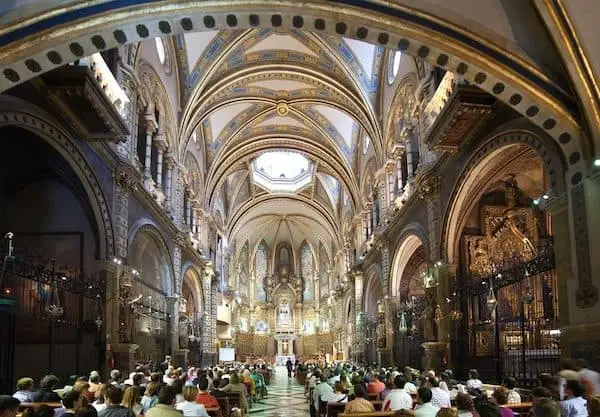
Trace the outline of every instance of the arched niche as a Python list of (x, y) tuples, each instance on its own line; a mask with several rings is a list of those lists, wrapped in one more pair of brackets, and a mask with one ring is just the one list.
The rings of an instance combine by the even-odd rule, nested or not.
[[(564, 174), (566, 170), (560, 152), (550, 138), (525, 129), (512, 129), (493, 136), (484, 142), (471, 157), (457, 181), (452, 193), (452, 198), (446, 209), (444, 226), (442, 234), (442, 255), (451, 264), (458, 262), (459, 245), (460, 241), (459, 236), (466, 223), (468, 214), (492, 182), (505, 180), (515, 163), (515, 159), (526, 165), (531, 165), (530, 161), (537, 160), (543, 172), (543, 182), (537, 182), (543, 186), (531, 190), (538, 194), (532, 198), (537, 198), (548, 192), (554, 192), (557, 196), (565, 191)], [(531, 185), (532, 179), (517, 172), (516, 180), (523, 185)], [(523, 155), (528, 155), (529, 163), (523, 160)]]
[(390, 288), (390, 295), (393, 297), (401, 296), (400, 291), (402, 285), (407, 285), (402, 283), (403, 276), (411, 258), (415, 252), (421, 248), (425, 255), (425, 259), (428, 259), (428, 246), (425, 240), (425, 234), (422, 227), (420, 225), (414, 224), (407, 228), (401, 236), (400, 243), (396, 251), (392, 265), (391, 271)]
[(181, 294), (186, 304), (185, 311), (183, 305), (180, 309), (182, 313), (186, 314), (190, 317), (196, 317), (204, 312), (204, 308), (205, 302), (201, 279), (199, 274), (194, 267), (190, 266), (185, 271), (183, 281), (183, 286)]
[(131, 242), (129, 250), (128, 262), (129, 266), (136, 268), (141, 271), (141, 282), (145, 286), (165, 296), (174, 294), (174, 287), (171, 266), (171, 259), (166, 245), (160, 233), (154, 226), (148, 224), (140, 227), (135, 234)]

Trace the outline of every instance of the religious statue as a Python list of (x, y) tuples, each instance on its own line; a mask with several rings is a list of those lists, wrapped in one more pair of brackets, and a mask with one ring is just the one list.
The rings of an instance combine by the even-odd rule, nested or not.
[(188, 318), (182, 315), (179, 318), (179, 347), (183, 349), (187, 348), (188, 346)]
[(437, 327), (435, 321), (435, 310), (432, 306), (428, 304), (423, 313), (422, 317), (423, 331), (423, 335), (424, 341), (437, 341)]

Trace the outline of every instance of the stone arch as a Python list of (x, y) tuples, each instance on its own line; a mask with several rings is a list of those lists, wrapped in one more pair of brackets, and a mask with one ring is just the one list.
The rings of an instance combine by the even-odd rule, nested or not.
[[(147, 1), (131, 6), (118, 2), (104, 6), (90, 5), (76, 13), (67, 6), (58, 17), (54, 14), (31, 17), (9, 27), (0, 41), (3, 50), (0, 56), (0, 90), (5, 90), (17, 84), (56, 67), (99, 51), (143, 40), (151, 36), (172, 35), (189, 31), (207, 29), (241, 29), (249, 27), (276, 27), (280, 29), (308, 29), (339, 35), (340, 30), (345, 36), (400, 50), (409, 55), (418, 56), (430, 63), (461, 74), (466, 80), (491, 93), (547, 131), (559, 142), (566, 156), (577, 152), (579, 156), (589, 157), (593, 147), (586, 139), (578, 125), (575, 101), (517, 50), (506, 45), (501, 45), (453, 22), (402, 4), (364, 2), (341, 8), (337, 5), (313, 0), (301, 3), (283, 2), (286, 6), (274, 12), (272, 2), (264, 1), (260, 2), (227, 4), (225, 9), (218, 3), (180, 3), (168, 8)], [(584, 158), (574, 158), (570, 168), (577, 183), (585, 170)], [(84, 10), (87, 17), (85, 22), (78, 21)], [(126, 18), (120, 11), (127, 7)]]
[[(206, 299), (203, 288), (201, 275), (194, 264), (190, 262), (186, 262), (182, 268), (182, 279), (181, 281), (183, 285), (188, 285), (191, 291), (194, 302), (195, 310), (199, 313), (204, 312), (206, 307), (210, 301)], [(183, 289), (177, 291), (178, 294), (183, 294)]]
[[(141, 219), (133, 225), (130, 230), (128, 244), (128, 262), (131, 266), (139, 268), (144, 252), (143, 248), (138, 251), (134, 251), (136, 242), (140, 237), (145, 235), (149, 241), (143, 242), (145, 248), (151, 241), (156, 247), (158, 256), (163, 256), (162, 263), (157, 263), (157, 272), (159, 267), (164, 272), (164, 276), (162, 276), (159, 283), (166, 296), (171, 296), (177, 293), (178, 288), (175, 279), (171, 254), (165, 240), (157, 226), (148, 219)], [(142, 267), (142, 275), (145, 273)]]
[(391, 297), (395, 297), (399, 296), (401, 281), (404, 271), (408, 263), (415, 252), (420, 247), (424, 247), (427, 259), (429, 256), (429, 243), (424, 229), (420, 224), (414, 223), (409, 225), (401, 232), (397, 247), (392, 264), (391, 271), (391, 275), (389, 293)]
[(441, 236), (441, 251), (442, 258), (453, 264), (457, 262), (459, 236), (464, 218), (478, 199), (474, 199), (474, 195), (485, 180), (484, 175), (495, 176), (490, 163), (501, 158), (503, 153), (512, 148), (521, 145), (530, 148), (542, 159), (548, 182), (549, 192), (554, 198), (565, 192), (566, 188), (564, 174), (566, 170), (566, 165), (559, 151), (552, 141), (536, 129), (526, 129), (518, 124), (514, 128), (508, 127), (496, 134), (492, 135), (473, 152), (453, 187), (452, 197), (447, 206), (443, 218), (445, 219)]
[(386, 295), (385, 290), (382, 286), (382, 273), (380, 265), (376, 264), (373, 264), (366, 270), (365, 275), (366, 279), (364, 289), (364, 311), (368, 314), (377, 314), (377, 303)]
[(384, 140), (385, 146), (384, 151), (386, 154), (387, 158), (392, 158), (392, 151), (395, 139), (399, 138), (399, 132), (396, 132), (396, 122), (400, 113), (404, 107), (404, 101), (409, 97), (415, 98), (415, 91), (419, 83), (418, 76), (412, 72), (407, 74), (399, 81), (394, 93), (390, 107), (391, 111), (389, 112), (384, 129)]
[(140, 79), (139, 88), (142, 103), (146, 106), (152, 109), (157, 108), (160, 116), (158, 132), (165, 133), (168, 146), (172, 147), (174, 155), (178, 155), (178, 143), (176, 142), (177, 132), (177, 123), (170, 101), (168, 94), (160, 77), (152, 66), (148, 62), (141, 60), (137, 65), (136, 71)]
[(32, 132), (53, 147), (64, 159), (76, 174), (84, 189), (90, 204), (98, 233), (97, 258), (102, 259), (110, 259), (115, 253), (115, 245), (113, 228), (110, 211), (103, 191), (94, 171), (85, 157), (74, 143), (72, 139), (54, 119), (30, 103), (24, 103), (20, 99), (11, 97), (3, 97), (0, 103), (0, 127), (15, 126)]

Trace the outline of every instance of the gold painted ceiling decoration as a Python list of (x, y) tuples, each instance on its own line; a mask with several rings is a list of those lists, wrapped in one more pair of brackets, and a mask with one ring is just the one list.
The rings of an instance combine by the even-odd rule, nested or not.
[[(341, 245), (339, 229), (342, 201), (353, 206), (360, 204), (359, 182), (355, 162), (360, 145), (359, 132), (367, 132), (378, 155), (382, 147), (381, 130), (374, 106), (384, 48), (365, 43), (300, 31), (279, 31), (268, 29), (254, 29), (243, 31), (211, 31), (207, 33), (179, 35), (176, 42), (180, 55), (179, 60), (188, 72), (184, 77), (188, 100), (182, 112), (180, 137), (189, 137), (193, 131), (202, 139), (206, 170), (204, 174), (206, 211), (214, 211), (217, 205), (227, 208), (225, 223), (230, 241), (245, 242), (253, 233), (268, 243), (302, 236), (316, 245), (320, 243)], [(273, 155), (297, 155), (296, 162), (304, 158), (309, 163), (302, 175), (291, 178), (288, 173), (266, 172), (273, 166), (259, 168), (258, 160), (269, 153)], [(273, 211), (264, 213), (264, 204)]]

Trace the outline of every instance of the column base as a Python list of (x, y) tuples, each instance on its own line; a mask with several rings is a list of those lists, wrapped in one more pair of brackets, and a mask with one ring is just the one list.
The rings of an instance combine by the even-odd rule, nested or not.
[(595, 322), (593, 323), (570, 325), (561, 327), (560, 341), (561, 341), (560, 357), (582, 358), (587, 360), (590, 365), (594, 369), (600, 365), (600, 361), (598, 353), (600, 350), (600, 323)]
[(447, 343), (443, 342), (439, 342), (426, 342), (421, 345), (424, 350), (422, 361), (422, 366), (424, 370), (432, 369), (441, 371), (446, 369), (448, 365), (447, 356), (448, 358), (449, 347)]
[(123, 344), (120, 343), (116, 344), (111, 344), (110, 347), (113, 355), (114, 361), (114, 368), (121, 370), (122, 374), (126, 376), (129, 372), (135, 368), (135, 354), (139, 347), (139, 345), (135, 344)]

